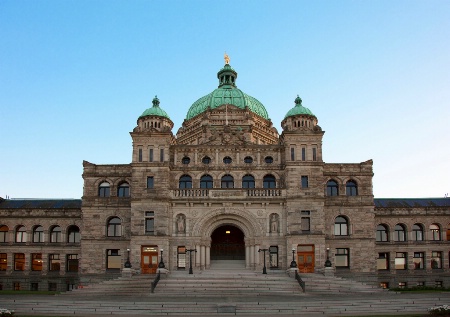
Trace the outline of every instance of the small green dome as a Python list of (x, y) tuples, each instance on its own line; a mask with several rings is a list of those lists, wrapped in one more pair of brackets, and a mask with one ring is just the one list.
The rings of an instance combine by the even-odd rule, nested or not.
[(305, 115), (316, 116), (307, 108), (302, 106), (302, 100), (297, 94), (297, 98), (295, 100), (295, 107), (294, 107), (288, 111), (284, 118), (285, 119), (288, 117), (300, 115)]
[(237, 73), (228, 63), (218, 72), (217, 76), (219, 80), (219, 87), (209, 94), (195, 101), (190, 108), (186, 116), (186, 121), (208, 110), (208, 108), (213, 109), (225, 104), (230, 104), (242, 109), (248, 108), (252, 112), (270, 121), (267, 111), (261, 102), (254, 98), (246, 94), (236, 87), (235, 82), (237, 77)]
[(170, 119), (170, 118), (166, 112), (161, 108), (159, 106), (160, 102), (156, 95), (152, 102), (153, 104), (153, 106), (152, 107), (145, 110), (139, 118), (141, 118), (147, 116), (157, 116), (164, 117)]

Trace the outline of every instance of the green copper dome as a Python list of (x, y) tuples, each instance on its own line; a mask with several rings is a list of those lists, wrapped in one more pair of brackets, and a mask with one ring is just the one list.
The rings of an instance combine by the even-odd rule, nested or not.
[(237, 77), (237, 73), (228, 63), (218, 72), (217, 76), (219, 80), (219, 87), (209, 94), (203, 97), (202, 97), (192, 104), (186, 116), (186, 121), (206, 111), (208, 108), (213, 109), (225, 104), (230, 104), (242, 109), (248, 107), (250, 111), (270, 121), (270, 119), (266, 110), (262, 103), (256, 99), (246, 94), (236, 87), (235, 82)]
[(288, 117), (300, 115), (305, 115), (316, 116), (307, 108), (302, 106), (302, 100), (297, 94), (297, 98), (295, 100), (295, 107), (294, 107), (288, 111), (284, 118), (284, 119)]
[(147, 116), (157, 116), (164, 117), (170, 119), (170, 118), (166, 112), (161, 108), (159, 106), (160, 102), (156, 95), (152, 102), (153, 104), (153, 106), (152, 107), (145, 110), (139, 118)]

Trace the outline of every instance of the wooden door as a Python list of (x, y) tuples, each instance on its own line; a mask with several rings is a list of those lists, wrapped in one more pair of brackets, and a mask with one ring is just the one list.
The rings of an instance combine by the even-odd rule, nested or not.
[(314, 253), (314, 245), (299, 245), (297, 248), (297, 263), (299, 271), (299, 272), (304, 273), (314, 273), (314, 264), (315, 260)]
[(143, 246), (141, 250), (141, 273), (144, 274), (155, 274), (158, 267), (158, 250), (156, 246)]

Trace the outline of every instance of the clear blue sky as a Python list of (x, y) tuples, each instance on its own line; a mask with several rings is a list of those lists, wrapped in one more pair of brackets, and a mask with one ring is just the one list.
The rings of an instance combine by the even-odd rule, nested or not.
[(280, 134), (280, 123), (287, 111), (294, 106), (294, 99), (299, 93), (304, 103), (318, 118), (320, 126), (326, 131), (323, 144), (325, 162), (353, 163), (374, 159), (374, 197), (441, 197), (450, 192), (449, 158), (450, 154), (450, 1), (441, 0), (405, 1), (152, 1), (43, 1), (0, 0), (0, 167), (0, 196), (15, 198), (80, 198), (82, 194), (82, 160), (98, 164), (130, 163), (131, 159), (131, 132), (141, 112), (150, 107), (152, 99), (156, 94), (175, 125), (173, 132), (178, 130), (191, 104), (217, 87), (216, 73), (224, 64), (223, 55), (226, 50), (231, 59), (230, 64), (238, 73), (237, 86), (263, 103)]

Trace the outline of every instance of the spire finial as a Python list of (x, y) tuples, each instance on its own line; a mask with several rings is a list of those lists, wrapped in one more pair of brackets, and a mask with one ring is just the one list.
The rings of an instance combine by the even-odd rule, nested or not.
[(159, 107), (160, 102), (156, 95), (155, 96), (155, 97), (152, 102), (153, 103), (153, 107)]
[(230, 59), (226, 52), (225, 51), (224, 56), (225, 64), (229, 64)]
[(300, 105), (301, 107), (302, 101), (302, 100), (299, 96), (298, 94), (297, 97), (295, 100), (296, 107), (298, 105)]

